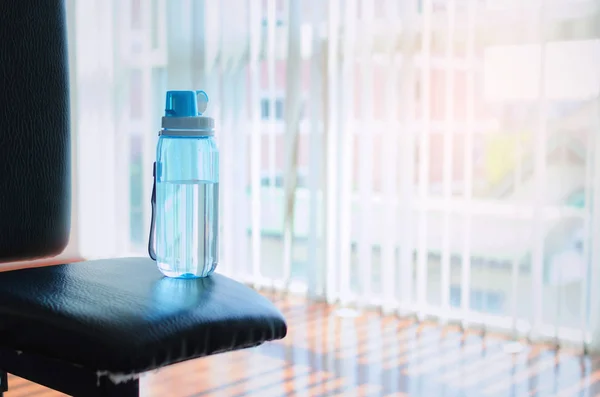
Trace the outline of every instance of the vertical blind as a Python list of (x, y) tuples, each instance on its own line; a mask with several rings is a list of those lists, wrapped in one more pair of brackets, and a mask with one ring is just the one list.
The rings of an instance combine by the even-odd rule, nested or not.
[(194, 1), (188, 0), (72, 0), (68, 2), (76, 161), (76, 245), (85, 257), (145, 255), (150, 216), (151, 171), (166, 89), (205, 89), (211, 98), (208, 113), (216, 119), (221, 158), (221, 255), (219, 271), (259, 288), (287, 290), (347, 306), (382, 308), (384, 312), (502, 331), (514, 335), (595, 349), (599, 342), (600, 220), (600, 139), (600, 31), (598, 24), (600, 5), (592, 0), (485, 1), (481, 0), (261, 0)]

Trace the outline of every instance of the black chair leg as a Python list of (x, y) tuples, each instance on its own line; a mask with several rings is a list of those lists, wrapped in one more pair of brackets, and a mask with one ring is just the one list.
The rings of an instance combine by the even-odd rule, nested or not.
[[(83, 383), (76, 379), (71, 378), (64, 380), (71, 384), (74, 390), (84, 390), (73, 395), (77, 397), (90, 395), (102, 397), (139, 397), (139, 380), (135, 379), (118, 384), (114, 384), (106, 379), (102, 379), (97, 385)], [(5, 397), (4, 393), (8, 391), (8, 375), (6, 371), (0, 370), (0, 397)], [(63, 392), (66, 390), (61, 388), (54, 389)]]
[(4, 392), (7, 392), (8, 390), (8, 381), (7, 372), (3, 370), (0, 369), (0, 397), (4, 397)]
[(0, 367), (5, 369), (0, 370), (0, 397), (3, 397), (3, 392), (7, 391), (7, 372), (19, 377), (71, 396), (80, 397), (139, 397), (139, 379), (135, 378), (129, 379), (119, 382), (114, 382), (110, 377), (88, 369), (60, 361), (47, 359), (42, 357), (0, 348)]

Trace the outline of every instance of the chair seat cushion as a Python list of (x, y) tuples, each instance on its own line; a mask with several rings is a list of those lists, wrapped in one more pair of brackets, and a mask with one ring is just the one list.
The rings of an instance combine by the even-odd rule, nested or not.
[(246, 286), (218, 274), (202, 279), (171, 279), (163, 277), (152, 260), (144, 258), (124, 258), (120, 259), (99, 260), (37, 268), (24, 269), (0, 273), (0, 348), (11, 349), (71, 363), (91, 369), (115, 372), (138, 373), (189, 359), (258, 345), (266, 341), (284, 338), (286, 331), (286, 325), (283, 317), (276, 307), (265, 298)]

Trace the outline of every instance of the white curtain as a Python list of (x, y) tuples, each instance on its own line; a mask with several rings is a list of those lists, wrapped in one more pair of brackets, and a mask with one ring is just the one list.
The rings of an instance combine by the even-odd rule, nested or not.
[(495, 2), (471, 0), (316, 0), (214, 1), (171, 0), (73, 0), (69, 2), (76, 168), (74, 248), (87, 258), (145, 254), (154, 151), (166, 89), (205, 89), (211, 98), (208, 113), (216, 119), (221, 156), (221, 262), (218, 271), (255, 286), (287, 290), (354, 307), (380, 307), (385, 311), (490, 329), (595, 348), (598, 343), (598, 296), (600, 240), (599, 195), (593, 193), (600, 185), (599, 93), (600, 89), (600, 37), (595, 23), (600, 7), (596, 1)]

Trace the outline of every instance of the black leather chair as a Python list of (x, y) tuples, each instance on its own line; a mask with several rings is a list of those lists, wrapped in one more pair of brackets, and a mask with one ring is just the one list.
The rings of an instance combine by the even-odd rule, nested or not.
[[(217, 353), (250, 347), (286, 336), (286, 324), (280, 312), (267, 300), (249, 288), (220, 275), (198, 280), (178, 280), (163, 278), (152, 260), (145, 258), (126, 258), (83, 262), (0, 272), (0, 397), (7, 388), (7, 372), (74, 396), (137, 396), (139, 391), (138, 374), (175, 363)], [(65, 12), (62, 0), (2, 0), (0, 4), (0, 262), (55, 256), (63, 250), (69, 238), (70, 206), (69, 101)]]

